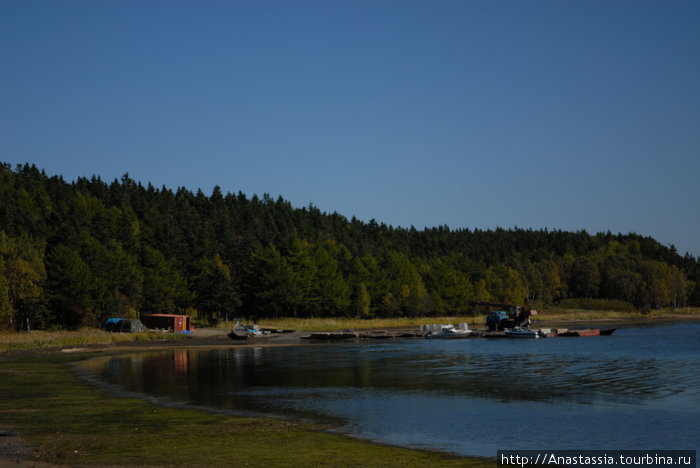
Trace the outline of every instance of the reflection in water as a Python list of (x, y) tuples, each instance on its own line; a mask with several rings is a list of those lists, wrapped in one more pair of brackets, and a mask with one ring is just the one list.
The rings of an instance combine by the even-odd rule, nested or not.
[(174, 361), (175, 371), (178, 373), (187, 373), (189, 369), (189, 361), (190, 351), (186, 350), (178, 350), (174, 352)]
[[(330, 420), (349, 432), (397, 444), (426, 446), (468, 454), (493, 455), (495, 450), (507, 448), (697, 448), (697, 418), (700, 414), (700, 353), (697, 337), (700, 324), (687, 324), (670, 327), (620, 329), (613, 337), (533, 340), (414, 340), (284, 348), (229, 348), (205, 351), (181, 350), (163, 353), (134, 355), (110, 360), (102, 370), (103, 377), (130, 390), (221, 409)], [(503, 434), (520, 434), (515, 438), (503, 438)], [(506, 439), (508, 447), (497, 445)]]

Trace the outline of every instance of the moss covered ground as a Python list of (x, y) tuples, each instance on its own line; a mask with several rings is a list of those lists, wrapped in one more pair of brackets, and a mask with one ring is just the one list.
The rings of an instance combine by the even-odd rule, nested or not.
[(43, 353), (39, 356), (5, 357), (0, 359), (0, 430), (16, 431), (33, 452), (23, 463), (38, 461), (58, 465), (83, 466), (163, 466), (214, 467), (248, 466), (252, 467), (337, 466), (458, 467), (495, 466), (495, 462), (483, 459), (457, 457), (446, 454), (387, 446), (328, 432), (325, 427), (296, 422), (265, 418), (246, 418), (191, 409), (166, 407), (139, 399), (107, 394), (77, 376), (70, 368), (71, 363), (87, 356), (61, 353)]

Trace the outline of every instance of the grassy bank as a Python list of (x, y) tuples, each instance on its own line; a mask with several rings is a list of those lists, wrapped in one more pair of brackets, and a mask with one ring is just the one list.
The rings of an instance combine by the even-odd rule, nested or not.
[(693, 308), (673, 309), (669, 308), (660, 310), (653, 310), (647, 313), (643, 313), (638, 311), (629, 312), (606, 310), (586, 309), (582, 309), (562, 307), (553, 307), (541, 312), (536, 318), (546, 323), (550, 321), (565, 322), (607, 320), (617, 320), (621, 321), (632, 320), (671, 319), (695, 318), (700, 319), (700, 308)]
[(324, 427), (265, 418), (244, 418), (195, 410), (160, 406), (142, 400), (108, 395), (76, 377), (67, 365), (79, 358), (74, 355), (52, 353), (40, 359), (4, 359), (0, 368), (0, 429), (17, 431), (23, 440), (36, 451), (31, 460), (75, 466), (184, 466), (193, 467), (242, 466), (261, 467), (290, 466), (395, 466), (399, 467), (452, 466), (458, 467), (496, 466), (493, 462), (481, 459), (469, 459), (437, 453), (398, 448), (363, 441), (324, 431)]
[(107, 345), (128, 341), (177, 340), (193, 338), (191, 336), (179, 334), (143, 333), (126, 334), (122, 333), (111, 333), (93, 328), (85, 328), (75, 331), (45, 331), (37, 330), (29, 332), (10, 332), (6, 331), (0, 332), (0, 353), (11, 351), (34, 349), (44, 349)]
[[(475, 317), (470, 314), (459, 316), (423, 317), (404, 317), (381, 319), (319, 318), (293, 319), (295, 318), (263, 319), (258, 322), (260, 327), (313, 331), (327, 331), (351, 329), (357, 330), (368, 329), (395, 328), (417, 328), (424, 324), (449, 323), (455, 324), (465, 322), (471, 325), (474, 321), (477, 327), (485, 325), (485, 314), (479, 314)], [(665, 309), (644, 314), (637, 311), (629, 312), (552, 307), (539, 313), (536, 318), (545, 324), (551, 321), (566, 321), (571, 322), (601, 320), (633, 320), (656, 319), (679, 317), (696, 318), (700, 319), (700, 308)], [(227, 329), (231, 327), (233, 322), (219, 324), (221, 329)]]
[[(0, 332), (0, 354), (10, 351), (95, 346), (108, 346), (123, 342), (135, 342), (173, 340), (193, 340), (198, 336), (178, 334), (146, 333), (127, 334), (123, 333), (110, 333), (91, 328), (86, 328), (76, 331), (64, 331)], [(259, 327), (313, 332), (320, 331), (404, 328), (416, 329), (425, 324), (440, 323), (450, 323), (454, 324), (465, 322), (474, 328), (483, 327), (486, 315), (480, 314), (475, 317), (468, 314), (461, 316), (380, 318), (376, 319), (324, 318), (309, 318), (297, 319), (293, 318), (263, 319), (258, 322)], [(539, 313), (536, 318), (545, 326), (550, 322), (580, 322), (606, 320), (616, 320), (681, 319), (685, 318), (700, 319), (700, 308), (669, 309), (655, 310), (648, 313), (582, 309), (559, 307), (551, 307)], [(234, 325), (233, 321), (218, 325), (219, 331), (228, 331)]]
[[(300, 330), (313, 332), (317, 331), (377, 329), (388, 328), (419, 328), (422, 324), (441, 323), (453, 323), (466, 322), (471, 323), (472, 319), (471, 315), (467, 316), (421, 317), (412, 318), (410, 317), (363, 319), (339, 318), (297, 318), (261, 319), (258, 324), (260, 327), (281, 329)], [(229, 328), (233, 325), (230, 321), (228, 324), (221, 324), (220, 328)]]

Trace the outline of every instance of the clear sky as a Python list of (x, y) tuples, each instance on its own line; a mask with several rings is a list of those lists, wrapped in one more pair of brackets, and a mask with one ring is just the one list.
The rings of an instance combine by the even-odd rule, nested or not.
[(665, 0), (421, 0), (215, 1), (141, 0), (0, 0), (0, 162), (30, 163), (69, 180), (95, 174), (110, 182), (127, 171), (134, 180), (175, 189), (181, 186), (210, 193), (217, 184), (226, 192), (281, 196), (298, 208), (312, 203), (323, 211), (399, 226), (469, 228), (518, 227), (641, 233), (700, 257), (700, 1)]

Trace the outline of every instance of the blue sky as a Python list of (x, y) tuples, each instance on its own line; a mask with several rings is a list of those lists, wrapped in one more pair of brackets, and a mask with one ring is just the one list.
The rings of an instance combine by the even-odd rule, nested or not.
[(109, 182), (127, 172), (139, 182), (211, 192), (216, 184), (224, 191), (280, 196), (299, 207), (312, 203), (322, 210), (398, 226), (469, 228), (519, 227), (640, 233), (700, 257), (700, 1), (658, 0), (308, 1), (0, 0), (0, 160), (14, 164), (29, 162), (69, 180), (95, 174)]

